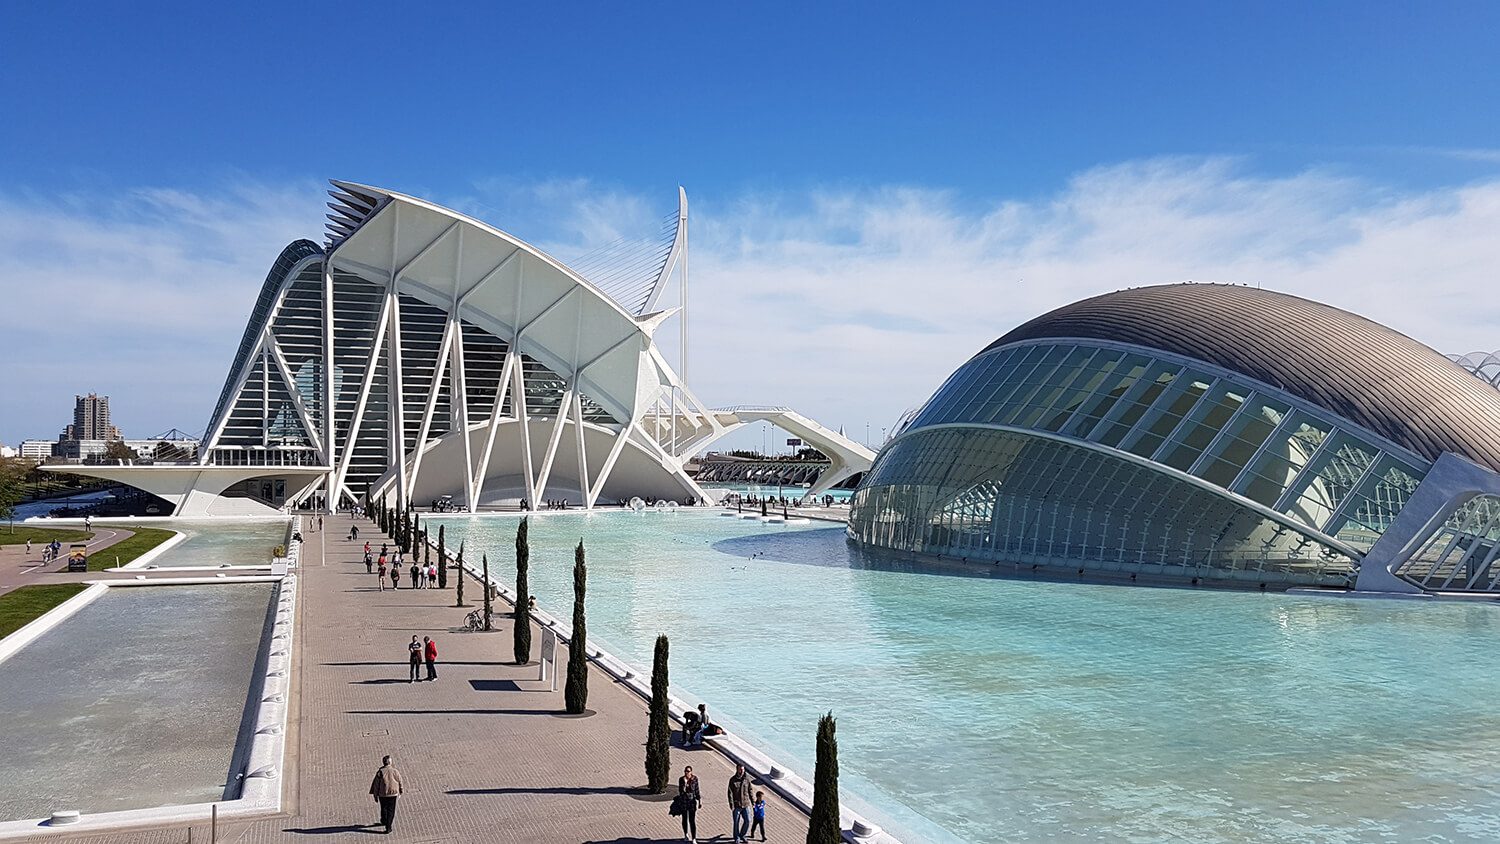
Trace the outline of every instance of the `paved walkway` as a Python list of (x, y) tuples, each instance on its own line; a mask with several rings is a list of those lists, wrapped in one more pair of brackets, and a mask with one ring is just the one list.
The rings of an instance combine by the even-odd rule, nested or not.
[[(31, 552), (27, 553), (23, 538), (22, 544), (0, 546), (0, 594), (28, 585), (70, 582), (100, 578), (100, 572), (67, 574), (66, 570), (68, 543), (63, 543), (62, 557), (58, 560), (44, 564), (41, 557), (46, 544), (39, 541), (34, 543)], [(133, 535), (133, 531), (120, 528), (97, 526), (92, 528), (93, 538), (87, 542), (88, 552), (92, 555)], [(17, 524), (16, 534), (24, 537), (26, 526)]]
[[(562, 693), (537, 680), (537, 668), (510, 665), (511, 624), (501, 616), (495, 633), (459, 632), (466, 609), (453, 608), (454, 590), (378, 590), (360, 560), (363, 541), (381, 542), (377, 529), (361, 519), (361, 541), (347, 542), (349, 517), (327, 520), (325, 537), (304, 530), (293, 724), (288, 736), (290, 765), (284, 794), (288, 815), (220, 825), (219, 842), (359, 841), (375, 831), (376, 805), (366, 792), (381, 755), (389, 753), (405, 779), (407, 792), (399, 801), (395, 833), (386, 840), (413, 842), (622, 842), (681, 841), (679, 821), (669, 816), (667, 799), (642, 794), (646, 703), (602, 672), (591, 669), (589, 705), (596, 714), (580, 718), (564, 717)], [(700, 775), (705, 804), (698, 816), (700, 841), (729, 841), (730, 817), (724, 790), (733, 766), (715, 751), (673, 747), (673, 784), (686, 763)], [(440, 651), (437, 682), (407, 683), (406, 644), (412, 635), (435, 635)], [(767, 791), (771, 841), (802, 841), (806, 834), (806, 818)], [(71, 841), (180, 844), (189, 840), (186, 826), (167, 829), (77, 837)], [(195, 844), (209, 841), (205, 823), (192, 829)], [(480, 592), (471, 580), (465, 594), (471, 602)], [(327, 562), (320, 558), (320, 539), (327, 541)]]

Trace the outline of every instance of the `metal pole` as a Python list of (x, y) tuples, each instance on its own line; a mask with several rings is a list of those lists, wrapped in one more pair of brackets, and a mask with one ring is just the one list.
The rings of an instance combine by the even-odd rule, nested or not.
[(211, 809), (210, 844), (217, 844), (218, 808), (218, 803), (213, 803)]

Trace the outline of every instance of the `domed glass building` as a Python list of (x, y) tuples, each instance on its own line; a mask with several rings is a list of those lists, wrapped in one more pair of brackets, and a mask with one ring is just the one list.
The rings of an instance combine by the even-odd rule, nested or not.
[(1070, 304), (1027, 322), (992, 343), (957, 370), (883, 449), (854, 496), (848, 535), (865, 545), (989, 563), (1016, 571), (1088, 576), (1137, 582), (1186, 582), (1264, 588), (1330, 586), (1399, 592), (1496, 591), (1500, 565), (1500, 391), (1445, 356), (1385, 326), (1320, 303), (1261, 289), (1215, 284), (1177, 284), (1124, 290)]

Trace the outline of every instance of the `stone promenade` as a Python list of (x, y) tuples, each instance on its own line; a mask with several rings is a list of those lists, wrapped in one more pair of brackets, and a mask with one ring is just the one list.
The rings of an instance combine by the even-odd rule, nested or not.
[[(380, 544), (378, 530), (360, 518), (361, 541), (345, 541), (352, 518), (327, 518), (325, 536), (304, 529), (292, 723), (288, 735), (289, 770), (283, 786), (286, 815), (220, 824), (219, 842), (360, 841), (376, 833), (377, 806), (366, 791), (383, 754), (391, 754), (405, 781), (394, 833), (380, 840), (411, 842), (680, 842), (679, 820), (668, 815), (668, 800), (643, 794), (646, 703), (599, 670), (591, 670), (589, 705), (594, 714), (579, 718), (563, 716), (563, 693), (537, 680), (538, 667), (512, 665), (510, 617), (497, 614), (494, 633), (465, 633), (460, 630), (467, 609), (453, 608), (454, 589), (438, 590), (379, 590), (360, 559), (364, 539)], [(699, 814), (699, 841), (729, 841), (730, 819), (725, 792), (732, 765), (715, 751), (674, 749), (671, 794), (684, 764), (692, 764), (701, 779), (705, 804)], [(209, 842), (207, 824), (159, 829), (39, 840), (168, 844)], [(435, 636), (440, 652), (438, 681), (409, 683), (406, 645), (413, 634)], [(803, 841), (806, 817), (783, 804), (766, 788), (771, 841)], [(481, 593), (472, 579), (465, 593), (471, 604)], [(533, 631), (534, 648), (539, 650), (540, 632)]]

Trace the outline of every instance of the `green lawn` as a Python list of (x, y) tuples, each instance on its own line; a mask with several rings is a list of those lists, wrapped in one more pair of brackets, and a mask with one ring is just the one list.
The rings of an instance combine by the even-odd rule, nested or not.
[[(120, 566), (126, 565), (175, 535), (174, 531), (161, 529), (119, 525), (110, 525), (133, 531), (134, 535), (98, 551), (89, 553), (88, 568), (91, 572), (116, 567), (116, 557)], [(68, 549), (64, 548), (64, 559)]]
[(85, 583), (65, 583), (24, 586), (0, 596), (0, 638), (4, 638), (53, 608), (87, 588)]
[(24, 545), (28, 538), (37, 546), (44, 545), (51, 542), (55, 539), (66, 546), (68, 543), (86, 541), (92, 537), (94, 533), (76, 529), (54, 528), (42, 528), (16, 523), (13, 533), (8, 525), (0, 522), (0, 546), (9, 545)]

